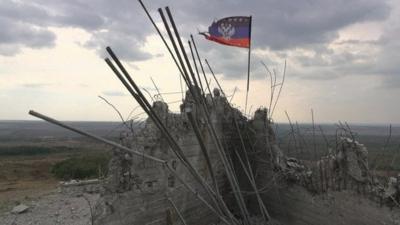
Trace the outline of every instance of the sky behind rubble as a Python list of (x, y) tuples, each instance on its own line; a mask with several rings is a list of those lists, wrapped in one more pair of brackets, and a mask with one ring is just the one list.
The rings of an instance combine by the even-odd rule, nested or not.
[[(161, 26), (157, 8), (169, 5), (174, 15), (182, 37), (186, 41), (190, 34), (194, 34), (202, 59), (207, 58), (218, 76), (227, 95), (231, 95), (236, 86), (239, 90), (231, 100), (236, 106), (244, 108), (247, 62), (247, 50), (224, 46), (204, 40), (197, 32), (206, 30), (214, 19), (238, 15), (253, 15), (252, 79), (249, 106), (253, 111), (260, 106), (269, 106), (269, 82), (261, 61), (277, 71), (280, 80), (285, 59), (288, 65), (286, 80), (274, 117), (275, 121), (286, 121), (285, 110), (289, 113), (293, 121), (310, 122), (311, 118), (310, 109), (314, 109), (316, 122), (348, 121), (355, 123), (400, 123), (400, 2), (395, 0), (297, 0), (256, 0), (252, 1), (226, 0), (217, 1), (195, 0), (144, 0), (157, 22)], [(1, 0), (0, 5), (0, 119), (32, 119), (27, 113), (30, 108), (62, 120), (118, 120), (117, 114), (97, 96), (108, 98), (126, 117), (137, 105), (128, 93), (116, 79), (103, 60), (106, 46), (111, 46), (127, 65), (135, 80), (152, 95), (157, 94), (150, 81), (151, 76), (160, 88), (165, 100), (170, 103), (170, 111), (177, 111), (180, 94), (170, 93), (180, 91), (178, 72), (163, 45), (137, 1), (127, 0), (114, 1), (104, 0)], [(136, 109), (133, 114), (140, 116), (140, 110)]]

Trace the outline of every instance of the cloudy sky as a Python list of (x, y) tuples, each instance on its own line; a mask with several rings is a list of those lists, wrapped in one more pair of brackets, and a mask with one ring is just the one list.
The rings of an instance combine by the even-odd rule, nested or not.
[[(157, 23), (161, 26), (157, 8), (169, 5), (185, 43), (190, 34), (194, 34), (201, 56), (209, 60), (227, 94), (231, 95), (234, 89), (239, 88), (231, 102), (244, 109), (247, 62), (247, 49), (223, 46), (206, 40), (196, 32), (206, 30), (214, 19), (237, 15), (253, 15), (252, 63), (251, 88), (249, 102), (252, 111), (261, 106), (269, 106), (270, 83), (262, 61), (281, 78), (285, 60), (287, 61), (286, 82), (273, 118), (277, 121), (286, 121), (284, 111), (288, 112), (294, 121), (307, 122), (311, 120), (310, 109), (314, 110), (317, 122), (335, 122), (339, 120), (357, 123), (400, 123), (400, 6), (400, 2), (395, 0), (256, 0), (250, 1), (228, 0), (215, 1), (207, 0), (144, 0)], [(178, 72), (166, 50), (137, 1), (133, 0), (109, 1), (104, 0), (0, 0), (0, 119), (32, 119), (27, 113), (30, 108), (63, 120), (118, 120), (117, 114), (97, 96), (103, 96), (115, 105), (125, 117), (137, 106), (104, 62), (105, 46), (111, 46), (124, 61), (136, 81), (152, 95), (156, 94), (150, 78), (160, 87), (166, 101), (171, 102), (170, 111), (177, 111), (180, 94), (170, 93), (180, 91)], [(140, 116), (140, 110), (136, 109), (132, 114)]]

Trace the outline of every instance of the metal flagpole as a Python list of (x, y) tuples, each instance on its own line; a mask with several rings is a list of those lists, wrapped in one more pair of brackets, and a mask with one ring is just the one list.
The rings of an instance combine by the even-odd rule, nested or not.
[(244, 114), (246, 115), (247, 111), (247, 106), (248, 98), (249, 88), (250, 74), (250, 70), (251, 48), (251, 36), (252, 20), (252, 16), (250, 16), (249, 19), (250, 19), (249, 24), (249, 44), (248, 59), (248, 63), (247, 80), (247, 88), (245, 104), (245, 110)]

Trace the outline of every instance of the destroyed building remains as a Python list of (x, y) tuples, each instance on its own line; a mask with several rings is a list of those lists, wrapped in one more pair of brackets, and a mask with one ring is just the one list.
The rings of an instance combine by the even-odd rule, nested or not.
[[(400, 177), (390, 179), (389, 186), (381, 185), (368, 168), (367, 149), (350, 135), (340, 136), (337, 145), (324, 157), (317, 161), (306, 162), (285, 156), (278, 146), (268, 108), (258, 108), (250, 119), (230, 104), (222, 88), (215, 89), (211, 92), (193, 37), (189, 45), (192, 58), (190, 63), (187, 51), (184, 47), (170, 10), (166, 8), (169, 24), (161, 8), (159, 12), (165, 26), (172, 48), (168, 44), (141, 1), (139, 1), (168, 49), (188, 89), (182, 102), (179, 113), (170, 112), (168, 104), (162, 101), (149, 102), (137, 84), (110, 47), (106, 47), (111, 59), (107, 58), (106, 62), (117, 77), (148, 116), (143, 127), (118, 143), (113, 142), (76, 129), (34, 111), (30, 114), (112, 146), (114, 151), (107, 177), (102, 184), (100, 201), (95, 205), (93, 216), (94, 223), (99, 225), (158, 224), (194, 224), (198, 225), (219, 224), (237, 225), (278, 224), (400, 224), (398, 209), (391, 210), (389, 206), (398, 208), (400, 195)], [(201, 69), (202, 74), (198, 71), (197, 63)]]

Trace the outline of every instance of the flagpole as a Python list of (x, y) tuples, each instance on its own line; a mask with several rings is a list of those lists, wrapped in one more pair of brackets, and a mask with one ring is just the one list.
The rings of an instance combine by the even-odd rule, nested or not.
[(250, 72), (250, 68), (251, 52), (251, 36), (252, 20), (252, 16), (250, 16), (249, 19), (250, 19), (249, 24), (249, 43), (248, 58), (248, 62), (247, 79), (247, 89), (246, 93), (245, 108), (245, 116), (247, 112), (248, 95), (249, 93)]

